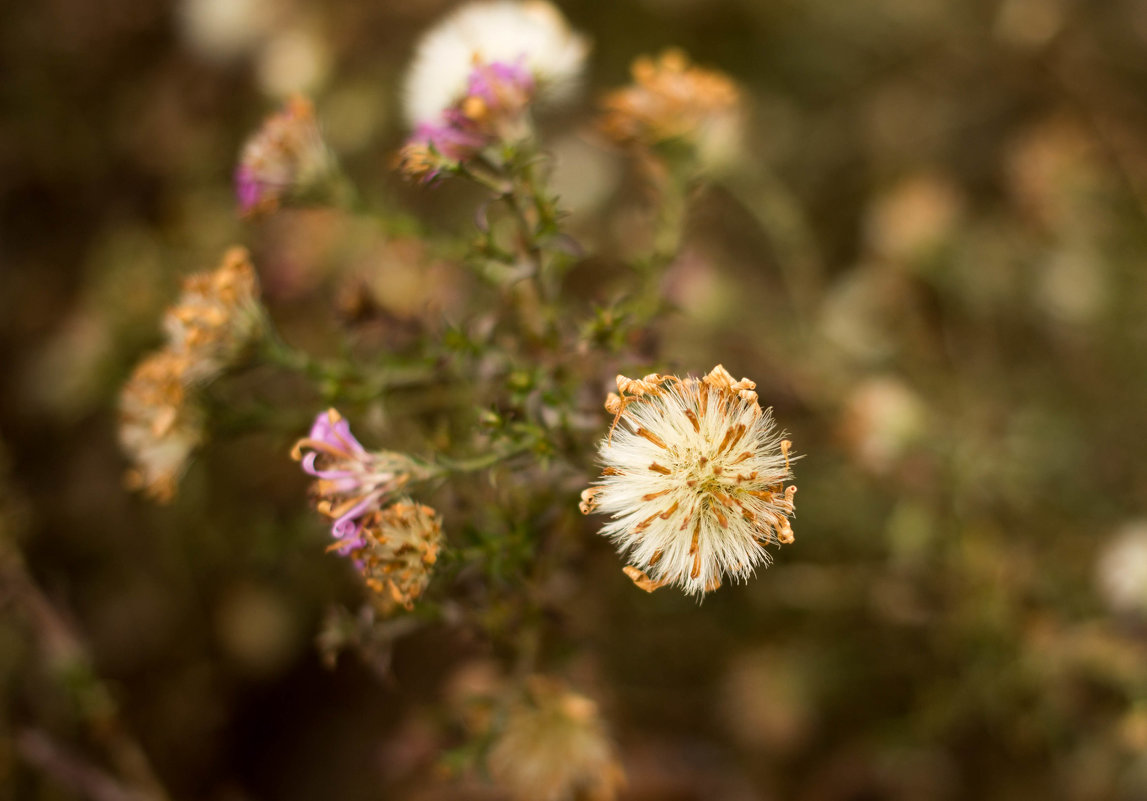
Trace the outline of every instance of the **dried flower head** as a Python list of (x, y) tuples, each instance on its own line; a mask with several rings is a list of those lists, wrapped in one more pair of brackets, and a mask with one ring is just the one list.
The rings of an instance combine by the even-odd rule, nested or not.
[(195, 385), (214, 377), (231, 363), (259, 331), (258, 283), (246, 249), (237, 246), (228, 250), (216, 271), (187, 277), (180, 300), (165, 313), (164, 325), (168, 346), (142, 360), (120, 392), (120, 445), (135, 466), (127, 474), (127, 484), (160, 501), (170, 500), (192, 451), (203, 440), (204, 417), (194, 398)]
[(188, 356), (189, 368), (186, 376), (190, 381), (211, 378), (234, 361), (243, 348), (255, 338), (259, 330), (258, 295), (258, 281), (247, 250), (242, 247), (233, 247), (226, 252), (220, 265), (215, 271), (192, 275), (184, 280), (182, 294), (176, 304), (167, 311), (163, 322), (170, 350)]
[(761, 410), (753, 381), (743, 378), (737, 382), (720, 364), (702, 379), (651, 374), (640, 380), (617, 376), (618, 394), (610, 394), (605, 408), (615, 416), (613, 427), (599, 448), (603, 476), (582, 494), (582, 513), (604, 512), (613, 518), (601, 529), (633, 563), (623, 570), (640, 588), (650, 591), (671, 583), (690, 594), (704, 593), (718, 588), (724, 575), (746, 579), (758, 565), (770, 561), (765, 545), (794, 541), (788, 518), (793, 514), (796, 486), (783, 487), (790, 478), (788, 441), (776, 430), (770, 411)]
[(235, 174), (235, 187), (241, 213), (247, 216), (255, 216), (274, 211), (286, 200), (315, 194), (328, 184), (336, 172), (335, 162), (321, 135), (311, 101), (297, 95), (290, 98), (282, 110), (266, 119), (261, 127), (244, 145)]
[(297, 441), (291, 451), (292, 458), (301, 462), (305, 472), (316, 477), (312, 491), (318, 511), (333, 520), (332, 534), (338, 541), (334, 546), (344, 555), (367, 545), (366, 528), (380, 508), (387, 503), (409, 482), (424, 477), (424, 469), (404, 454), (386, 451), (368, 452), (352, 434), (348, 422), (333, 408), (318, 414), (308, 436)]
[(203, 439), (203, 420), (201, 412), (187, 397), (187, 373), (190, 360), (184, 355), (165, 350), (151, 354), (139, 363), (121, 391), (119, 399), (119, 439), (121, 446), (133, 465), (126, 474), (126, 482), (129, 488), (141, 490), (155, 501), (167, 502), (174, 496), (178, 481), (185, 469), (191, 454)]
[(367, 586), (384, 599), (400, 604), (409, 610), (426, 587), (443, 542), (442, 527), (436, 513), (432, 508), (403, 499), (383, 509), (374, 510), (364, 518), (358, 545), (349, 551)]
[(559, 681), (533, 676), (528, 683), (527, 696), (512, 709), (504, 728), (489, 754), (488, 763), (492, 778), (519, 801), (610, 801), (625, 778), (594, 702), (565, 688)]
[(735, 147), (740, 134), (742, 112), (740, 90), (730, 78), (722, 73), (693, 66), (682, 50), (670, 49), (656, 59), (641, 56), (632, 65), (633, 85), (608, 93), (602, 102), (603, 111), (598, 127), (607, 137), (622, 145), (649, 148), (671, 141), (682, 141), (695, 148), (704, 161), (713, 161)]
[(531, 86), (536, 83), (548, 100), (559, 101), (571, 95), (576, 87), (588, 48), (586, 39), (573, 31), (555, 6), (543, 0), (492, 0), (461, 6), (424, 35), (418, 46), (404, 85), (405, 114), (412, 129), (422, 124), (439, 125), (443, 113), (474, 92), (474, 65), (503, 65), (498, 69), (517, 68), (530, 77)]

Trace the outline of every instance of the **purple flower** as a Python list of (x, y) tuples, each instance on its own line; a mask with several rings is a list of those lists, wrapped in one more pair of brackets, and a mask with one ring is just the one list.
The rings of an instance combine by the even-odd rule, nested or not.
[(421, 478), (424, 471), (405, 455), (390, 451), (368, 452), (352, 434), (348, 423), (334, 408), (317, 415), (308, 437), (299, 440), (291, 450), (292, 458), (301, 463), (304, 472), (316, 478), (313, 488), (316, 510), (333, 520), (332, 535), (338, 542), (331, 547), (344, 555), (364, 546), (363, 526), (367, 517), (377, 511), (413, 478)]
[(467, 96), (478, 98), (483, 101), (492, 112), (504, 114), (508, 113), (519, 114), (532, 98), (535, 90), (535, 79), (526, 66), (524, 56), (520, 56), (512, 65), (504, 62), (477, 63), (469, 76)]
[(531, 131), (527, 111), (535, 92), (535, 79), (526, 66), (524, 56), (511, 63), (503, 62), (475, 63), (468, 79), (466, 94), (441, 114), (436, 122), (424, 122), (418, 125), (404, 147), (399, 159), (400, 168), (411, 177), (432, 180), (445, 170), (469, 161), (494, 144), (517, 142), (528, 137)]

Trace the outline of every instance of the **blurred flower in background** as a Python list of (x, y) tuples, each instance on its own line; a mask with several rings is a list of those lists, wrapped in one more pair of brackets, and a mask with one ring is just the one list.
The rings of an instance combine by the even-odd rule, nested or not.
[(594, 701), (564, 688), (557, 680), (541, 676), (530, 679), (527, 694), (510, 709), (508, 717), (490, 752), (489, 765), (491, 777), (517, 801), (612, 801), (624, 778)]
[(1142, 617), (1147, 616), (1147, 521), (1138, 520), (1125, 524), (1115, 531), (1103, 545), (1096, 563), (1096, 578), (1099, 590), (1103, 599), (1113, 611)]

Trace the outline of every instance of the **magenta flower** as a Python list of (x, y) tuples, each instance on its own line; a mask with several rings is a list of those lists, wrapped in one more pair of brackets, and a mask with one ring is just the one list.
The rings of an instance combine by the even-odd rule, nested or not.
[(496, 143), (514, 143), (529, 137), (531, 132), (528, 109), (536, 90), (535, 78), (526, 67), (524, 57), (512, 62), (475, 63), (468, 79), (466, 94), (440, 114), (437, 122), (424, 122), (418, 125), (403, 149), (399, 160), (400, 168), (412, 177), (430, 181), (446, 170), (470, 161)]
[(520, 57), (511, 64), (503, 62), (477, 63), (469, 76), (467, 98), (477, 98), (484, 102), (491, 113), (504, 115), (521, 113), (533, 97), (536, 86), (534, 78), (526, 66), (524, 57)]
[(304, 471), (316, 478), (313, 487), (316, 510), (333, 520), (332, 535), (338, 542), (333, 548), (345, 555), (366, 545), (363, 528), (366, 518), (390, 501), (399, 490), (412, 480), (425, 477), (425, 469), (403, 454), (387, 451), (371, 452), (366, 450), (351, 432), (348, 422), (333, 408), (317, 416), (308, 437), (299, 440), (291, 450), (292, 458), (301, 462)]

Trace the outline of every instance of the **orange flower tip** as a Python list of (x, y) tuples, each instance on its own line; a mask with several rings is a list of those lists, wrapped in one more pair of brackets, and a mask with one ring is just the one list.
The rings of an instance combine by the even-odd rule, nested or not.
[(638, 588), (643, 590), (649, 594), (664, 586), (666, 582), (660, 582), (652, 580), (648, 575), (641, 570), (633, 566), (627, 566), (623, 568), (623, 572)]

